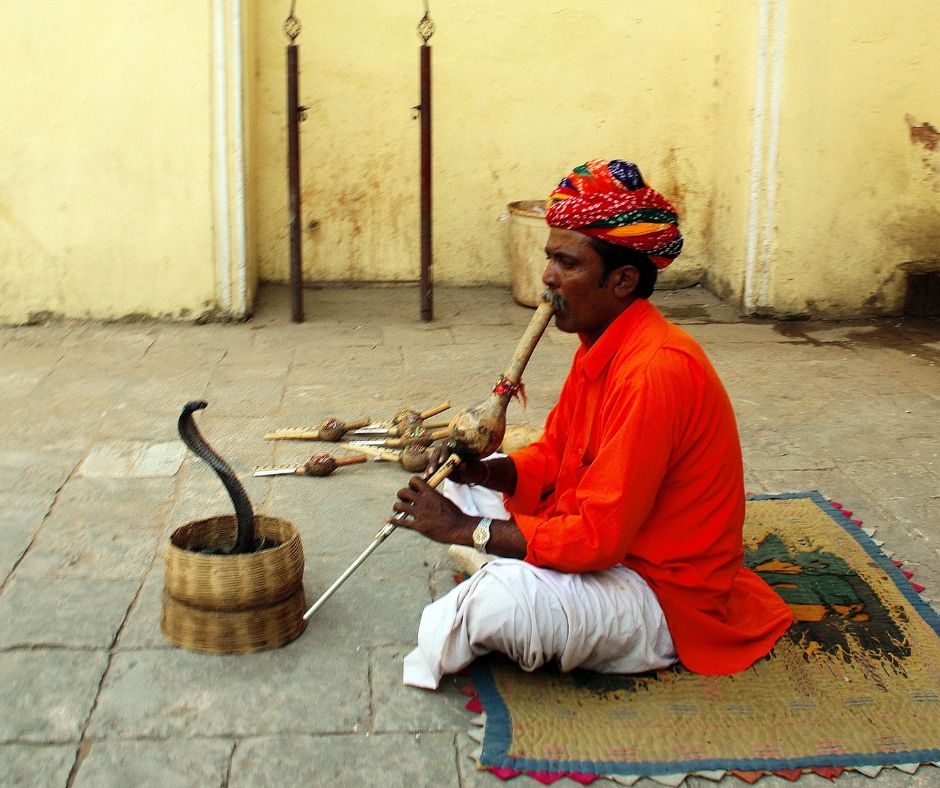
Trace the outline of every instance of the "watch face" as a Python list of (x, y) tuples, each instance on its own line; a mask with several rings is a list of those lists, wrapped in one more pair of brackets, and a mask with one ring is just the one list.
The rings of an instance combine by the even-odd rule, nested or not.
[(488, 527), (481, 524), (476, 527), (472, 535), (474, 546), (478, 549), (482, 550), (485, 549), (487, 543), (490, 535)]

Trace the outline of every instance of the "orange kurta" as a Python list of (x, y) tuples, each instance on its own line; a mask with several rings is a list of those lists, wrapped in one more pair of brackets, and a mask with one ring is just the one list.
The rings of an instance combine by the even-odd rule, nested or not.
[(516, 491), (505, 501), (527, 541), (527, 562), (568, 572), (602, 570), (621, 563), (639, 573), (658, 596), (681, 662), (692, 671), (711, 674), (739, 672), (767, 653), (792, 620), (786, 604), (758, 576), (742, 566), (744, 502), (742, 458), (733, 410), (720, 380), (698, 344), (644, 299), (638, 299), (609, 327), (592, 347), (578, 350), (556, 406), (549, 415), (542, 438), (512, 456), (518, 475)]

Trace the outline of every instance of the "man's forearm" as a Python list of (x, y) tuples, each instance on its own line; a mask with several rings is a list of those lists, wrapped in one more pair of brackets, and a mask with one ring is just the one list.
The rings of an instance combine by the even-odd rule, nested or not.
[(524, 559), (527, 553), (527, 541), (513, 520), (508, 521), (494, 521), (491, 527), (491, 537), (487, 547), (487, 552), (494, 555), (510, 558)]

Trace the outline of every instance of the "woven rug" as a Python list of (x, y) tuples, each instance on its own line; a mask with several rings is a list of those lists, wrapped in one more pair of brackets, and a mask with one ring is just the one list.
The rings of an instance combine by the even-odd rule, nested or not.
[(919, 764), (940, 760), (940, 617), (921, 600), (902, 567), (888, 558), (850, 515), (815, 492), (749, 497), (745, 530), (746, 564), (757, 572), (787, 601), (797, 620), (767, 658), (734, 676), (701, 676), (679, 668), (635, 676), (613, 676), (580, 671), (564, 674), (550, 669), (527, 674), (499, 657), (476, 661), (472, 673), (476, 694), (468, 708), (484, 711), (480, 765), (507, 779), (524, 771), (548, 783), (564, 775), (586, 783), (603, 775), (628, 784), (644, 776), (675, 786), (690, 774), (717, 779), (730, 772), (750, 782), (770, 772), (792, 779), (809, 770), (832, 778), (848, 767), (872, 776), (887, 765), (913, 772)]

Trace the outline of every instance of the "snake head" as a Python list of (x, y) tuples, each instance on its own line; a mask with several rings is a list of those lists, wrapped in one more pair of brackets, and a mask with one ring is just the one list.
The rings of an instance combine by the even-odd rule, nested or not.
[(192, 415), (195, 411), (203, 409), (207, 407), (208, 403), (202, 400), (193, 400), (184, 405), (178, 420), (178, 430), (181, 437), (188, 447), (193, 450), (191, 434), (194, 431), (198, 437), (198, 432), (192, 419)]

